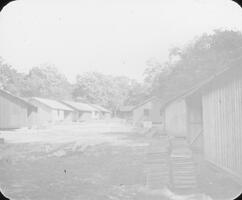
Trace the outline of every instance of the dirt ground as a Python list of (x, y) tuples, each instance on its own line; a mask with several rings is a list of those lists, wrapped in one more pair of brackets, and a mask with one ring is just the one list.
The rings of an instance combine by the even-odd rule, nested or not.
[(60, 125), (49, 128), (37, 130), (30, 130), (24, 129), (15, 131), (1, 132), (0, 137), (5, 139), (5, 143), (0, 145), (0, 187), (4, 194), (12, 199), (21, 200), (62, 200), (66, 199), (71, 200), (135, 200), (178, 199), (182, 200), (189, 199), (199, 199), (208, 200), (209, 198), (189, 196), (185, 197), (173, 195), (169, 190), (163, 190), (163, 193), (149, 192), (145, 186), (146, 176), (144, 165), (145, 154), (147, 147), (152, 139), (146, 138), (131, 127), (119, 122), (93, 122), (89, 123), (66, 125)]

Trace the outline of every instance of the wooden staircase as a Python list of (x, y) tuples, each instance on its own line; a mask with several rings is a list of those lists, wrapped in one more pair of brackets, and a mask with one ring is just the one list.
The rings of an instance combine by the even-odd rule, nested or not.
[(172, 145), (172, 151), (170, 157), (171, 174), (172, 188), (175, 190), (195, 190), (198, 188), (197, 183), (197, 176), (195, 161), (194, 163), (192, 152), (190, 149), (188, 144), (185, 139), (173, 139), (173, 141), (171, 141)]
[(147, 178), (146, 181), (146, 186), (150, 189), (161, 189), (167, 186), (173, 190), (183, 192), (197, 191), (198, 187), (197, 178), (197, 168), (193, 158), (193, 155), (188, 143), (187, 143), (185, 139), (181, 138), (168, 139), (168, 137), (162, 136), (161, 138), (156, 140), (151, 143), (147, 150), (146, 155), (146, 160), (145, 165)]

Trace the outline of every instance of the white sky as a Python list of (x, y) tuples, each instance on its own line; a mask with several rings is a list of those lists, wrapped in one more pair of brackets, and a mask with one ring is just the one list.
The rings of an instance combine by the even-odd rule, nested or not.
[(77, 74), (88, 71), (96, 71), (114, 75), (125, 75), (138, 80), (142, 80), (143, 71), (147, 67), (145, 62), (151, 58), (155, 58), (160, 62), (166, 61), (169, 48), (186, 43), (204, 32), (209, 32), (216, 28), (222, 28), (238, 30), (242, 30), (242, 10), (237, 4), (229, 0), (68, 0), (19, 0), (6, 6), (0, 14), (0, 56), (7, 62), (11, 64), (20, 71), (27, 72), (32, 66), (39, 66), (45, 63), (49, 63), (55, 66), (73, 82)]

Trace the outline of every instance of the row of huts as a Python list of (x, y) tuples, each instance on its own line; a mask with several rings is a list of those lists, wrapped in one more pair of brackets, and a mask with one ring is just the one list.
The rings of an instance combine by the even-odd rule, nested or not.
[(52, 123), (61, 122), (78, 122), (92, 120), (103, 119), (107, 119), (111, 117), (111, 112), (105, 108), (101, 106), (94, 104), (89, 104), (81, 102), (67, 101), (58, 101), (54, 100), (35, 97), (27, 99), (20, 98), (0, 88), (0, 129), (14, 129), (24, 127), (28, 127), (44, 125)]
[(125, 110), (120, 110), (120, 116), (128, 118), (134, 123), (141, 122), (145, 125), (145, 123), (155, 124), (160, 123), (164, 132), (173, 137), (181, 137), (185, 138), (192, 148), (201, 151), (206, 161), (216, 168), (225, 171), (241, 182), (242, 182), (242, 72), (241, 59), (231, 62), (229, 66), (212, 77), (198, 85), (179, 95), (165, 102), (156, 97), (149, 99), (143, 103)]

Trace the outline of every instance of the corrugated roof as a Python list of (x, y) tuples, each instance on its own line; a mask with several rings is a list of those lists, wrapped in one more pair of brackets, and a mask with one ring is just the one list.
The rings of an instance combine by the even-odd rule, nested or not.
[(102, 112), (110, 113), (112, 112), (107, 109), (99, 105), (95, 104), (88, 104), (91, 106), (97, 109)]
[(34, 98), (30, 98), (38, 101), (43, 104), (44, 104), (53, 109), (63, 110), (72, 111), (74, 110), (72, 109), (71, 108), (67, 106), (62, 103), (59, 102), (55, 100), (45, 99), (46, 98), (32, 97)]
[(98, 109), (94, 108), (91, 106), (85, 103), (78, 102), (68, 101), (61, 101), (68, 106), (70, 106), (70, 107), (79, 111), (87, 111), (91, 112), (94, 111), (98, 111)]
[(17, 102), (20, 103), (25, 106), (34, 110), (37, 110), (37, 107), (36, 107), (22, 98), (20, 97), (18, 97), (5, 90), (1, 89), (0, 90), (0, 94), (2, 94), (9, 97), (13, 99)]

